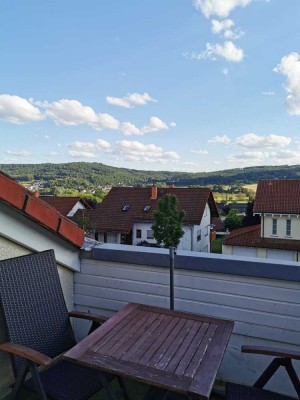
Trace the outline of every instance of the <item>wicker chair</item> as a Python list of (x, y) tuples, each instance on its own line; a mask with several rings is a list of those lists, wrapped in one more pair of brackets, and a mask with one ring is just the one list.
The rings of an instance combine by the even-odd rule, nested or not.
[[(58, 274), (54, 251), (50, 250), (39, 253), (6, 260), (0, 262), (0, 303), (7, 332), (8, 342), (0, 344), (0, 349), (10, 353), (16, 381), (10, 399), (16, 399), (22, 386), (37, 392), (40, 399), (45, 400), (49, 398), (56, 400), (84, 400), (89, 398), (104, 386), (109, 394), (110, 398), (116, 399), (111, 392), (109, 383), (112, 377), (93, 369), (61, 360), (59, 356), (76, 344), (69, 316), (93, 320), (93, 329), (103, 323), (106, 319), (87, 313), (68, 313), (65, 302)], [(122, 397), (128, 398), (121, 381)], [(27, 372), (31, 372), (31, 377), (26, 380)]]
[(298, 377), (292, 364), (292, 359), (300, 360), (300, 352), (295, 351), (291, 352), (284, 350), (259, 346), (242, 346), (242, 352), (246, 353), (250, 353), (268, 355), (275, 357), (270, 364), (261, 375), (252, 387), (231, 383), (227, 383), (226, 388), (226, 394), (225, 399), (228, 400), (293, 400), (295, 398), (272, 392), (263, 388), (281, 365), (285, 367), (288, 374), (297, 394), (300, 400), (300, 382)]

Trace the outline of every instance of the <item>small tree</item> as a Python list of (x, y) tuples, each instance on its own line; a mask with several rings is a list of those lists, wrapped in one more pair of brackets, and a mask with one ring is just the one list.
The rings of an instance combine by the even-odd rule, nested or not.
[(225, 227), (230, 231), (241, 227), (242, 225), (241, 216), (237, 213), (239, 213), (238, 210), (234, 209), (230, 210), (224, 222)]
[(154, 233), (154, 237), (159, 245), (162, 244), (165, 248), (169, 248), (171, 246), (177, 248), (184, 233), (182, 228), (185, 211), (177, 209), (178, 205), (177, 197), (174, 195), (166, 194), (162, 199), (158, 200), (158, 210), (154, 212), (154, 219), (155, 221), (152, 227)]

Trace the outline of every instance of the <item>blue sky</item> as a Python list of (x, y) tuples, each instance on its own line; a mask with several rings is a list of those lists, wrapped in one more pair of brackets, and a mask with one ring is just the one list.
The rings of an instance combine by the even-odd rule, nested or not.
[(294, 0), (71, 0), (25, 0), (0, 0), (0, 129), (2, 141), (0, 163), (28, 163), (89, 161), (122, 167), (141, 169), (189, 171), (209, 171), (258, 165), (300, 164), (300, 0)]

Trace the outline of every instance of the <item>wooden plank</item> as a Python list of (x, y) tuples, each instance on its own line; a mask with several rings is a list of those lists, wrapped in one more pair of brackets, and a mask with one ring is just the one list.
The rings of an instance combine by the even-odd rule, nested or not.
[(191, 382), (191, 378), (181, 377), (177, 377), (173, 380), (174, 376), (172, 373), (163, 373), (160, 371), (153, 368), (142, 366), (128, 361), (118, 360), (108, 357), (102, 355), (98, 355), (93, 352), (88, 352), (83, 354), (78, 361), (84, 365), (132, 379), (141, 382), (184, 394), (188, 392)]
[(126, 306), (119, 312), (110, 318), (102, 325), (71, 349), (65, 353), (64, 358), (72, 360), (72, 359), (76, 359), (80, 357), (86, 350), (92, 346), (109, 332), (115, 326), (134, 310), (138, 308), (137, 304), (131, 303)]
[(163, 314), (163, 318), (164, 318), (160, 324), (153, 333), (143, 344), (132, 358), (132, 362), (137, 362), (142, 365), (146, 365), (147, 363), (160, 345), (166, 336), (168, 335), (179, 320), (179, 318), (175, 319), (168, 315)]
[(198, 330), (200, 325), (199, 321), (193, 321), (193, 325), (184, 339), (183, 343), (177, 351), (175, 356), (172, 359), (167, 366), (165, 370), (171, 372), (171, 371), (175, 371), (179, 364), (182, 358), (191, 344)]
[(203, 324), (199, 325), (199, 327), (197, 332), (189, 347), (184, 355), (175, 371), (176, 375), (180, 376), (184, 375), (187, 368), (188, 368), (189, 364), (195, 353), (203, 337), (208, 329), (210, 325), (208, 323), (204, 322)]
[[(172, 342), (171, 346), (163, 352), (161, 351), (161, 347), (158, 351), (159, 356), (156, 361), (155, 367), (159, 369), (166, 370), (166, 369), (170, 362), (173, 358), (177, 358), (177, 355), (180, 349), (183, 349), (184, 353), (187, 349), (186, 344), (184, 344), (184, 341), (192, 327), (195, 322), (191, 320), (187, 320), (185, 324), (178, 334), (176, 334), (176, 337)], [(173, 371), (168, 369), (169, 372)], [(147, 364), (150, 365), (152, 364)]]
[(205, 359), (200, 365), (191, 383), (190, 389), (190, 393), (201, 393), (205, 395), (209, 398), (218, 370), (223, 358), (233, 327), (234, 323), (229, 321), (224, 321), (219, 324), (215, 333), (212, 341), (209, 346), (205, 355)]
[(185, 376), (193, 378), (197, 371), (204, 357), (206, 352), (212, 344), (214, 340), (213, 336), (217, 328), (217, 326), (212, 324), (213, 325), (210, 325), (204, 336), (199, 344), (199, 346), (196, 351), (185, 373)]
[(119, 337), (122, 337), (120, 333), (122, 329), (122, 328), (130, 326), (130, 323), (135, 320), (135, 318), (139, 316), (141, 313), (138, 309), (134, 309), (130, 314), (126, 315), (126, 317), (110, 330), (106, 335), (99, 339), (97, 343), (94, 344), (94, 346), (90, 347), (90, 350), (95, 351), (95, 352), (100, 351), (101, 347), (105, 345), (105, 349), (108, 350), (112, 347)]
[(118, 358), (118, 353), (124, 354), (123, 352), (129, 343), (130, 342), (135, 340), (145, 331), (145, 326), (151, 317), (157, 317), (157, 314), (151, 313), (146, 313), (141, 311), (141, 313), (139, 314), (131, 321), (130, 326), (126, 326), (122, 327), (122, 328), (117, 336), (113, 338), (114, 342), (113, 346), (107, 352), (106, 350), (104, 354)]
[(131, 361), (133, 359), (140, 348), (148, 339), (150, 337), (154, 334), (152, 333), (155, 332), (160, 324), (165, 318), (165, 316), (161, 314), (158, 317), (149, 328), (133, 345), (127, 353), (126, 353), (122, 356), (122, 360), (127, 360)]

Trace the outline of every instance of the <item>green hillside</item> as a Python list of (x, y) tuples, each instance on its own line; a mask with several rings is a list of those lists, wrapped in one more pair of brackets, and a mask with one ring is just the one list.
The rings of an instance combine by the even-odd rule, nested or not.
[(13, 177), (18, 181), (24, 183), (40, 182), (40, 187), (47, 191), (56, 187), (62, 187), (77, 190), (89, 189), (113, 185), (148, 185), (154, 182), (158, 182), (162, 183), (173, 180), (176, 186), (194, 186), (219, 185), (248, 184), (256, 183), (260, 179), (300, 179), (300, 166), (272, 166), (252, 167), (219, 171), (206, 173), (193, 173), (162, 171), (146, 171), (112, 167), (99, 163), (95, 163), (75, 162), (77, 163), (53, 164), (49, 163), (45, 164), (0, 164), (0, 170)]

